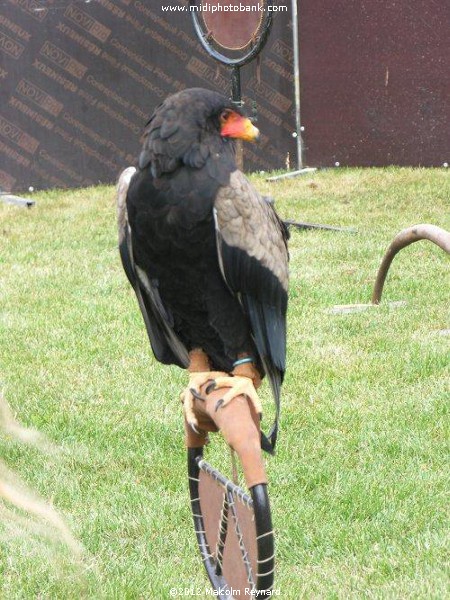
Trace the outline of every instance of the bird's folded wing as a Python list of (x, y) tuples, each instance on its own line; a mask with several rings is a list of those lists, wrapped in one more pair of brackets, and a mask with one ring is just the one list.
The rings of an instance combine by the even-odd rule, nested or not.
[(276, 415), (274, 423), (267, 437), (262, 434), (262, 447), (272, 453), (276, 444), (280, 406), (280, 392), (285, 370), (286, 354), (286, 320), (288, 285), (288, 270), (287, 229), (277, 215), (272, 205), (264, 200), (240, 171), (234, 171), (231, 175), (229, 185), (220, 188), (214, 203), (214, 210), (218, 256), (223, 277), (229, 288), (239, 299), (243, 308), (249, 319), (252, 334), (262, 365), (271, 385), (276, 407)]
[(249, 317), (253, 336), (262, 361), (277, 369), (282, 379), (285, 367), (286, 331), (285, 321), (286, 317), (288, 281), (288, 258), (286, 229), (271, 205), (264, 200), (240, 171), (236, 171), (231, 174), (229, 185), (220, 188), (214, 203), (218, 253), (222, 274), (230, 290), (238, 296), (246, 313)]
[(127, 276), (136, 294), (141, 312), (143, 316), (151, 346), (157, 360), (165, 364), (175, 364), (186, 369), (189, 363), (188, 351), (172, 329), (173, 323), (170, 315), (162, 303), (156, 282), (150, 280), (147, 274), (134, 261), (132, 245), (132, 233), (128, 221), (126, 200), (129, 184), (136, 171), (135, 167), (129, 167), (122, 172), (119, 179), (117, 189), (117, 213), (119, 236), (119, 247), (122, 263)]

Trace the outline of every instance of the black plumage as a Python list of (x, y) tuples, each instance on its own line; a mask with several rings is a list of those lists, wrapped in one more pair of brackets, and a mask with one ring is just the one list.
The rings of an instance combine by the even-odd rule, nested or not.
[(278, 403), (286, 356), (287, 266), (287, 231), (271, 206), (261, 197), (236, 167), (234, 140), (225, 133), (231, 122), (239, 117), (239, 111), (221, 94), (201, 89), (189, 89), (169, 97), (155, 111), (146, 127), (144, 142), (137, 169), (127, 169), (119, 180), (118, 203), (120, 251), (125, 270), (138, 298), (154, 354), (162, 363), (188, 367), (190, 350), (200, 348), (209, 356), (211, 369), (230, 372), (238, 356), (251, 355), (261, 376), (267, 375)]

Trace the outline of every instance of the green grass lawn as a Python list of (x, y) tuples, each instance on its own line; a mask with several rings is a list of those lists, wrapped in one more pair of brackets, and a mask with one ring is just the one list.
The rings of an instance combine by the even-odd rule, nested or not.
[[(275, 196), (282, 217), (358, 228), (357, 234), (318, 231), (292, 232), (288, 356), (278, 453), (267, 461), (277, 546), (276, 587), (284, 599), (343, 599), (347, 598), (424, 599), (450, 598), (448, 495), (449, 490), (448, 413), (450, 390), (449, 277), (449, 256), (430, 242), (419, 242), (401, 251), (392, 264), (381, 305), (364, 312), (332, 314), (333, 305), (369, 302), (377, 269), (387, 246), (400, 229), (425, 221), (450, 229), (450, 177), (447, 170), (393, 169), (334, 169), (274, 184), (252, 176), (261, 192)], [(178, 398), (187, 376), (178, 368), (161, 366), (153, 360), (135, 297), (122, 271), (116, 245), (114, 190), (110, 187), (36, 193), (36, 206), (29, 210), (0, 203), (0, 383), (19, 422), (42, 431), (59, 451), (44, 452), (0, 437), (0, 455), (37, 494), (53, 502), (85, 549), (80, 561), (60, 543), (44, 538), (31, 528), (0, 526), (0, 598), (123, 599), (169, 598), (170, 587), (208, 587), (194, 537), (188, 498), (181, 409)], [(401, 300), (407, 304), (394, 307), (389, 303)]]

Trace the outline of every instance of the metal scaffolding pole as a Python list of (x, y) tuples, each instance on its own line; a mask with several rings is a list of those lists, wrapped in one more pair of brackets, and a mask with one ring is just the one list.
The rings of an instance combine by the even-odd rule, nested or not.
[(291, 0), (292, 24), (293, 61), (295, 108), (295, 128), (294, 136), (296, 140), (297, 158), (297, 171), (293, 171), (285, 174), (269, 178), (268, 181), (275, 181), (286, 178), (290, 178), (308, 173), (316, 171), (316, 168), (311, 167), (307, 168), (303, 168), (303, 152), (300, 106), (300, 75), (299, 56), (298, 23), (298, 17), (297, 0)]
[(300, 102), (300, 82), (299, 59), (298, 25), (298, 19), (297, 0), (292, 0), (292, 24), (293, 46), (294, 70), (294, 83), (295, 105), (296, 129), (297, 157), (297, 167), (300, 171), (303, 167), (303, 158), (302, 153), (303, 153), (301, 133)]

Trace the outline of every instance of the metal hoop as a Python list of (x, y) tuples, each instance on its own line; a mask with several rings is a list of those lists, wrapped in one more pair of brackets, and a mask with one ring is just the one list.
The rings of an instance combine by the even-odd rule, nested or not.
[[(270, 31), (272, 23), (272, 12), (267, 10), (262, 18), (262, 26), (260, 34), (257, 37), (255, 43), (247, 53), (240, 57), (234, 58), (228, 57), (217, 50), (210, 44), (207, 38), (207, 34), (202, 28), (199, 18), (200, 10), (192, 10), (192, 19), (196, 33), (204, 49), (216, 60), (230, 67), (240, 67), (251, 61), (262, 49), (266, 41)], [(189, 0), (189, 7), (200, 7), (202, 0)], [(273, 7), (273, 0), (264, 0), (265, 8)], [(248, 43), (243, 48), (247, 47), (251, 43), (250, 39)]]
[[(238, 533), (239, 527), (237, 516), (234, 507), (235, 502), (239, 502), (253, 511), (255, 528), (257, 555), (257, 569), (255, 573), (251, 573), (251, 568), (244, 543), (240, 549), (243, 554), (242, 558), (248, 571), (248, 576), (257, 597), (265, 597), (269, 595), (273, 585), (275, 565), (274, 556), (274, 534), (272, 525), (269, 501), (266, 484), (258, 484), (250, 488), (251, 497), (243, 490), (234, 484), (213, 467), (203, 460), (203, 447), (188, 448), (188, 471), (191, 506), (198, 545), (206, 572), (215, 591), (222, 591), (217, 597), (224, 598), (231, 598), (231, 588), (222, 571), (222, 557), (228, 528), (232, 526), (225, 517), (225, 512), (230, 514)], [(201, 470), (206, 473), (224, 489), (225, 500), (220, 517), (220, 531), (215, 558), (209, 545), (205, 529), (204, 516), (202, 512), (199, 486)]]

